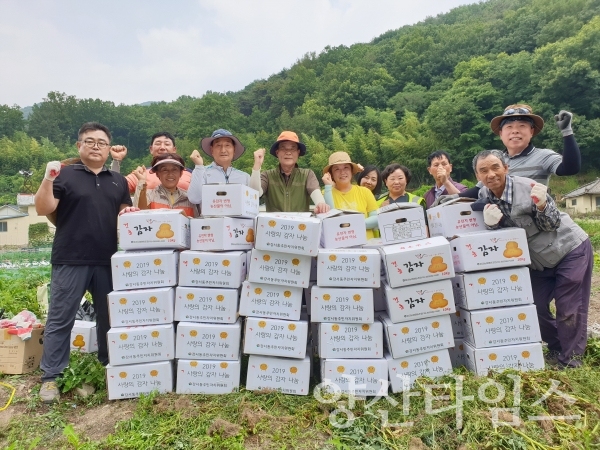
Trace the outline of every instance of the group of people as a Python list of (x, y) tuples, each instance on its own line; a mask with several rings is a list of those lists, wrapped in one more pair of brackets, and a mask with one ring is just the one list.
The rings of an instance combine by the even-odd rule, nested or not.
[[(214, 161), (205, 166), (200, 151), (194, 150), (190, 156), (195, 165), (191, 172), (177, 151), (174, 136), (165, 131), (152, 136), (149, 150), (152, 156), (151, 167), (139, 167), (125, 177), (120, 174), (120, 164), (128, 150), (122, 146), (110, 146), (111, 135), (107, 127), (94, 122), (84, 124), (79, 131), (77, 145), (80, 159), (66, 166), (56, 161), (48, 163), (45, 176), (35, 197), (36, 211), (41, 215), (52, 215), (57, 224), (52, 252), (51, 299), (46, 325), (44, 352), (41, 363), (43, 374), (40, 396), (44, 402), (54, 402), (60, 397), (55, 381), (69, 362), (69, 338), (79, 301), (87, 289), (92, 295), (98, 323), (98, 359), (104, 364), (108, 363), (106, 336), (109, 326), (106, 296), (112, 289), (110, 258), (117, 249), (117, 215), (141, 209), (169, 208), (180, 209), (193, 218), (202, 212), (202, 186), (211, 183), (241, 183), (258, 191), (268, 212), (308, 212), (312, 203), (316, 214), (328, 212), (332, 208), (360, 211), (364, 214), (368, 237), (377, 236), (377, 208), (393, 203), (409, 202), (428, 208), (450, 197), (464, 196), (479, 199), (473, 204), (481, 207), (487, 228), (520, 227), (526, 229), (532, 261), (533, 293), (543, 337), (556, 364), (566, 367), (578, 367), (587, 341), (587, 311), (589, 302), (593, 253), (588, 236), (566, 214), (559, 212), (546, 187), (551, 174), (572, 175), (580, 170), (581, 156), (571, 128), (572, 114), (562, 110), (555, 118), (564, 142), (562, 155), (548, 149), (537, 149), (530, 140), (543, 129), (544, 122), (527, 104), (509, 105), (501, 115), (491, 121), (491, 129), (502, 141), (506, 150), (487, 150), (475, 155), (472, 166), (479, 184), (471, 190), (451, 179), (452, 165), (448, 152), (437, 151), (430, 154), (426, 165), (436, 184), (421, 198), (405, 190), (411, 179), (411, 171), (403, 165), (394, 162), (380, 171), (374, 166), (361, 167), (345, 152), (332, 153), (322, 175), (323, 191), (315, 172), (298, 166), (298, 159), (307, 154), (307, 148), (293, 131), (283, 131), (268, 152), (279, 161), (275, 168), (261, 171), (267, 149), (262, 148), (254, 151), (254, 164), (250, 175), (233, 167), (233, 163), (246, 151), (240, 140), (228, 130), (218, 129), (200, 142), (201, 150)], [(549, 305), (553, 297), (556, 301), (556, 318), (550, 313)], [(104, 167), (110, 153), (112, 157), (111, 171)], [(388, 188), (382, 195), (382, 185)]]

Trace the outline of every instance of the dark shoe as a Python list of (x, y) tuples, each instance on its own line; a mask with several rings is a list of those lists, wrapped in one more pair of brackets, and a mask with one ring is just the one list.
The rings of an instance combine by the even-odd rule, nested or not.
[(544, 358), (546, 366), (552, 367), (556, 367), (560, 364), (558, 358), (560, 353), (555, 351), (548, 351), (544, 356)]

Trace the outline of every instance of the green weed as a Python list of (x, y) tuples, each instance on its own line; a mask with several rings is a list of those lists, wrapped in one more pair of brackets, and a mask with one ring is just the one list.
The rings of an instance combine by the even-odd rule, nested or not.
[(65, 393), (80, 386), (85, 383), (92, 386), (97, 390), (102, 390), (106, 388), (105, 369), (103, 365), (99, 362), (95, 353), (83, 353), (73, 351), (70, 355), (70, 361), (68, 366), (63, 372), (60, 378), (57, 379), (57, 383), (61, 392)]

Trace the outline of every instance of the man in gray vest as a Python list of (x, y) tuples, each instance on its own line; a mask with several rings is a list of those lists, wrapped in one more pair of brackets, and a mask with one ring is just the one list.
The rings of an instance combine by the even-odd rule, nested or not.
[[(546, 186), (531, 179), (509, 175), (504, 153), (498, 150), (485, 150), (476, 155), (473, 161), (473, 167), (478, 180), (484, 184), (478, 196), (488, 201), (483, 210), (485, 225), (490, 229), (517, 227), (523, 228), (526, 232), (531, 259), (530, 271), (534, 301), (537, 311), (542, 336), (560, 367), (579, 367), (587, 342), (587, 322), (593, 264), (593, 250), (588, 236), (568, 215), (559, 211), (552, 198), (548, 195)], [(550, 313), (549, 304), (555, 298), (556, 318)]]

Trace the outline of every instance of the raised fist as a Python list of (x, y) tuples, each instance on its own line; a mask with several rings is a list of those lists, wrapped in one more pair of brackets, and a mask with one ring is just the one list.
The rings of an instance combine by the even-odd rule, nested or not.
[(532, 183), (531, 186), (532, 188), (530, 196), (531, 196), (532, 200), (541, 211), (544, 208), (547, 202), (547, 186), (540, 183)]
[(113, 160), (118, 161), (123, 161), (123, 160), (126, 156), (127, 152), (127, 148), (125, 146), (121, 145), (110, 146), (110, 154)]
[(191, 153), (190, 158), (194, 163), (195, 165), (199, 165), (202, 166), (203, 164), (203, 159), (198, 150), (195, 150)]
[(139, 181), (146, 181), (147, 177), (147, 170), (146, 168), (142, 166), (138, 166), (133, 172), (133, 173)]
[(260, 170), (261, 167), (264, 161), (265, 152), (266, 152), (264, 148), (260, 148), (254, 152), (254, 163), (253, 170)]
[(322, 180), (323, 181), (325, 185), (329, 185), (333, 186), (335, 184), (332, 179), (331, 174), (328, 172), (323, 175)]
[(503, 216), (502, 212), (496, 204), (488, 204), (484, 206), (483, 212), (484, 220), (485, 224), (491, 227), (495, 226), (499, 224)]
[(52, 182), (57, 178), (60, 173), (61, 167), (61, 165), (59, 161), (51, 161), (47, 163), (47, 164), (44, 178)]
[(565, 110), (561, 110), (556, 116), (555, 114), (555, 119), (557, 126), (561, 132), (564, 138), (565, 137), (573, 134), (572, 128), (571, 126), (573, 114)]

